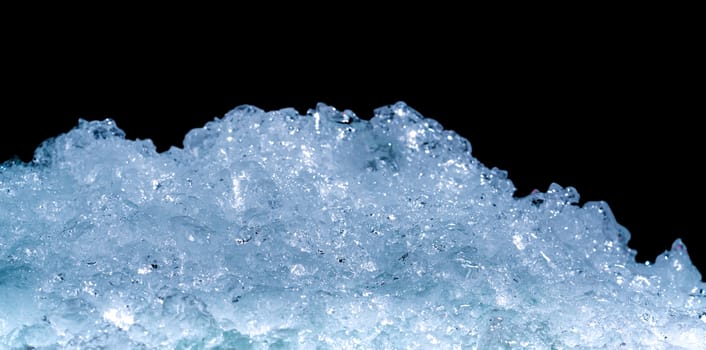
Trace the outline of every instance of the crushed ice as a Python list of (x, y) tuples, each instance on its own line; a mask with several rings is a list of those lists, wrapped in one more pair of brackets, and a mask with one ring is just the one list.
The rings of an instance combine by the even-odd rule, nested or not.
[(591, 202), (579, 207), (577, 190), (557, 185), (523, 198), (513, 198), (514, 187), (503, 170), (489, 169), (471, 156), (470, 142), (402, 103), (378, 109), (370, 122), (322, 104), (302, 116), (292, 109), (269, 112), (243, 105), (185, 136), (184, 147), (158, 154), (150, 140), (129, 141), (113, 121), (80, 121), (78, 127), (41, 145), (31, 163), (8, 162), (0, 166), (0, 343), (10, 348), (316, 348), (342, 349), (397, 348), (477, 349), (504, 348), (702, 349), (706, 339), (706, 288), (680, 240), (651, 266), (634, 262), (635, 253), (628, 248), (629, 232), (616, 222), (606, 202)]

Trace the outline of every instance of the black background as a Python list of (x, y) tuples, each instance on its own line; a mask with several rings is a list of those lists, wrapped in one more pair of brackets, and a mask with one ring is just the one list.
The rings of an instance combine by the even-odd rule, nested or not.
[[(356, 112), (361, 118), (371, 118), (374, 108), (401, 100), (470, 140), (474, 156), (487, 166), (507, 170), (517, 189), (516, 196), (525, 196), (535, 188), (545, 191), (551, 182), (576, 187), (584, 201), (606, 200), (617, 218), (633, 234), (629, 245), (638, 250), (638, 261), (652, 260), (681, 236), (700, 271), (706, 271), (706, 247), (702, 242), (701, 130), (698, 121), (704, 110), (696, 107), (703, 98), (697, 91), (695, 47), (675, 31), (663, 31), (664, 27), (595, 31), (600, 25), (588, 21), (573, 27), (538, 25), (503, 31), (498, 27), (446, 28), (455, 35), (429, 34), (420, 21), (406, 24), (375, 40), (354, 30), (334, 39), (279, 30), (274, 37), (261, 38), (242, 28), (211, 44), (206, 36), (188, 39), (186, 31), (170, 35), (155, 34), (122, 40), (119, 31), (94, 39), (64, 40), (89, 31), (84, 28), (66, 35), (43, 35), (6, 44), (2, 76), (2, 123), (0, 127), (0, 161), (16, 156), (27, 162), (40, 142), (74, 127), (79, 119), (114, 118), (130, 139), (152, 138), (160, 152), (172, 145), (180, 146), (185, 133), (241, 104), (251, 104), (267, 110), (292, 107), (303, 113), (320, 102)], [(311, 32), (324, 33), (331, 27), (313, 28)]]

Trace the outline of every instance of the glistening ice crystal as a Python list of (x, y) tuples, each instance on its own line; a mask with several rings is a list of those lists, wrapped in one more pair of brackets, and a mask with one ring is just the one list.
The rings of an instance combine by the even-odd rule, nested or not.
[(31, 163), (8, 162), (0, 166), (0, 341), (6, 348), (255, 349), (298, 348), (305, 349), (500, 349), (703, 349), (706, 342), (706, 289), (680, 240), (650, 265), (635, 263), (635, 254), (626, 245), (630, 234), (616, 222), (606, 202), (591, 202), (579, 207), (576, 189), (557, 185), (523, 198), (513, 198), (514, 187), (503, 170), (489, 169), (471, 156), (470, 142), (400, 103), (378, 109), (370, 122), (322, 104), (302, 116), (292, 109), (269, 112), (244, 105), (186, 135), (184, 146), (159, 154), (150, 140), (129, 141), (113, 121), (80, 121), (78, 127), (39, 146)]

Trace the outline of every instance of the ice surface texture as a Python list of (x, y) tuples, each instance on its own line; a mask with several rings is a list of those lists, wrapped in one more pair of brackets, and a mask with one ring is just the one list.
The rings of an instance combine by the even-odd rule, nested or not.
[(616, 222), (605, 202), (592, 202), (579, 207), (577, 190), (553, 185), (545, 192), (514, 199), (514, 188), (503, 170), (489, 169), (471, 156), (470, 142), (402, 103), (378, 109), (370, 122), (322, 104), (302, 116), (292, 109), (269, 112), (245, 105), (187, 134), (183, 147), (158, 154), (150, 140), (128, 141), (113, 121), (81, 121), (76, 129), (43, 143), (30, 164), (8, 162), (0, 167), (0, 341), (6, 348), (82, 348), (373, 349), (433, 348), (440, 349), (703, 349), (706, 342), (706, 289), (679, 240), (652, 265), (638, 264), (626, 244), (630, 234)]

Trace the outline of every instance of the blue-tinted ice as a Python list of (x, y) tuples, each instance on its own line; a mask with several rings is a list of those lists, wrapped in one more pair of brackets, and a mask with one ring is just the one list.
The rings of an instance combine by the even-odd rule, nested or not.
[(321, 105), (302, 116), (292, 109), (269, 112), (245, 105), (187, 134), (183, 147), (158, 154), (150, 140), (129, 141), (113, 121), (80, 121), (77, 129), (43, 143), (30, 164), (6, 163), (0, 166), (0, 344), (7, 348), (256, 349), (282, 348), (321, 349), (506, 349), (703, 349), (706, 339), (706, 288), (679, 240), (652, 265), (637, 264), (626, 245), (630, 234), (616, 222), (607, 204), (595, 201), (579, 208), (577, 190), (553, 185), (546, 192), (513, 199), (514, 188), (503, 170), (489, 169), (471, 156), (470, 142), (400, 103), (378, 109), (372, 121), (361, 120), (352, 112)]

